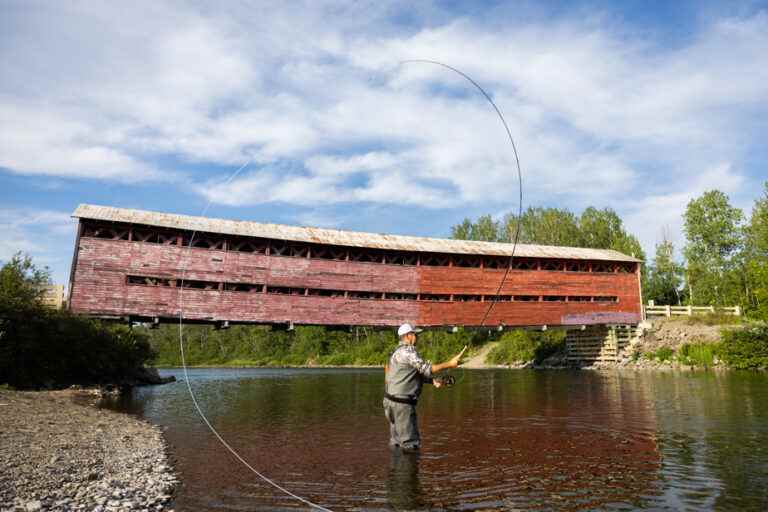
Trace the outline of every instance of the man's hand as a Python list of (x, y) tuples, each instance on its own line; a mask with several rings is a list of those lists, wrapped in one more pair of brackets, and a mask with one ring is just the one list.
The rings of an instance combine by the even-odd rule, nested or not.
[(435, 388), (439, 388), (443, 386), (443, 385), (442, 381), (438, 379), (434, 379), (432, 382), (432, 383)]
[(466, 345), (460, 353), (448, 361), (440, 364), (432, 365), (432, 372), (436, 373), (443, 370), (458, 367), (461, 358), (468, 347)]
[(461, 358), (467, 349), (469, 347), (465, 346), (460, 353), (450, 360), (447, 362), (449, 368), (454, 368), (458, 367)]

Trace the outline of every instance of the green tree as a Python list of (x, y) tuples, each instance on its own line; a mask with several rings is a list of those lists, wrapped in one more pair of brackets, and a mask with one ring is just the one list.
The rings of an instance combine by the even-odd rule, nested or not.
[(648, 287), (646, 293), (647, 299), (653, 300), (658, 304), (663, 305), (680, 304), (680, 288), (682, 284), (683, 267), (674, 260), (674, 247), (671, 241), (665, 239), (657, 245), (653, 265), (649, 268), (648, 277)]
[(44, 292), (45, 285), (50, 284), (50, 271), (46, 268), (40, 269), (34, 265), (29, 255), (18, 252), (0, 269), (0, 308), (9, 309), (23, 307), (32, 307), (38, 304)]
[(499, 222), (494, 220), (490, 214), (479, 217), (475, 223), (466, 217), (461, 224), (456, 225), (451, 228), (453, 238), (457, 239), (479, 241), (489, 241), (494, 242), (499, 240)]
[[(535, 207), (528, 207), (521, 216), (519, 242), (524, 243), (561, 246), (579, 246), (581, 239), (577, 218), (573, 213), (566, 209)], [(518, 220), (516, 215), (510, 214), (505, 217), (502, 226), (502, 241), (511, 242), (514, 238)]]
[(615, 211), (609, 208), (599, 210), (593, 207), (589, 207), (584, 210), (579, 218), (580, 241), (579, 246), (583, 247), (605, 249), (612, 249), (639, 259), (644, 260), (645, 255), (639, 242), (636, 237), (626, 232), (621, 219)]
[(768, 320), (768, 180), (764, 184), (763, 196), (755, 201), (750, 220), (745, 230), (743, 257), (745, 289), (745, 304), (748, 313), (757, 318)]
[(742, 245), (743, 239), (740, 227), (743, 217), (742, 211), (730, 205), (728, 197), (717, 189), (703, 193), (702, 197), (689, 201), (684, 216), (684, 226), (687, 242), (683, 252), (687, 265), (686, 278), (690, 294), (689, 301), (693, 304), (718, 305), (731, 305), (740, 302), (742, 295), (739, 282), (741, 278), (738, 274), (735, 257)]

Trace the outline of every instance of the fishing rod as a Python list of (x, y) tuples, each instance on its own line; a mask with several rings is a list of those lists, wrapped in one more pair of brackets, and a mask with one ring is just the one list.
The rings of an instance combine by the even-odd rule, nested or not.
[[(518, 183), (518, 210), (514, 235), (512, 241), (512, 250), (509, 257), (509, 261), (495, 293), (494, 300), (490, 301), (480, 322), (479, 328), (483, 328), (498, 299), (512, 269), (514, 258), (520, 235), (523, 203), (522, 172), (518, 151), (508, 124), (503, 114), (488, 92), (476, 81), (466, 73), (452, 66), (436, 60), (424, 59), (410, 59), (403, 61), (399, 64), (414, 64), (418, 63), (438, 66), (450, 70), (463, 78), (478, 90), (492, 107), (502, 124), (513, 151)], [(459, 382), (463, 381), (464, 373), (462, 369), (462, 377)], [(503, 329), (503, 323), (498, 326)]]

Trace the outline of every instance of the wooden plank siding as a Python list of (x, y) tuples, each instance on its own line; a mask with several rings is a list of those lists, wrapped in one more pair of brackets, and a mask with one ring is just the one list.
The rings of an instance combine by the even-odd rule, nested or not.
[[(134, 240), (131, 230), (114, 235), (122, 239), (98, 238), (80, 227), (71, 279), (70, 310), (93, 316), (175, 319), (182, 308), (186, 320), (267, 323), (292, 322), (296, 324), (393, 326), (407, 321), (426, 326), (453, 325), (478, 326), (496, 293), (505, 269), (482, 266), (462, 267), (452, 265), (392, 264), (351, 260), (348, 253), (345, 259), (323, 259), (307, 256), (285, 256), (227, 250), (229, 241), (218, 243), (214, 249), (181, 246), (176, 243), (152, 243)], [(613, 272), (550, 270), (511, 270), (501, 292), (502, 300), (495, 304), (485, 324), (515, 326), (635, 323), (640, 321), (641, 307), (638, 283), (637, 263), (617, 262)], [(164, 284), (153, 286), (130, 283), (146, 278), (155, 279)], [(214, 289), (182, 289), (178, 285), (183, 274), (185, 285), (197, 285)], [(228, 289), (241, 283), (250, 291), (236, 291)], [(413, 261), (427, 261), (425, 255)], [(452, 255), (441, 255), (453, 262)]]

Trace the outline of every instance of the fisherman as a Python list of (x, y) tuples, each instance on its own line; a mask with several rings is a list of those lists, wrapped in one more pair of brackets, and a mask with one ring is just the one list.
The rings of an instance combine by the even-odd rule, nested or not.
[(444, 363), (434, 364), (421, 358), (416, 349), (417, 336), (422, 330), (405, 323), (398, 328), (399, 345), (390, 357), (385, 369), (385, 397), (383, 401), (384, 411), (390, 426), (390, 447), (400, 448), (404, 451), (418, 451), (420, 443), (417, 421), (416, 406), (423, 383), (432, 383), (437, 389), (443, 385), (441, 378), (433, 378), (434, 374), (447, 369), (456, 368), (467, 347), (465, 346), (459, 354)]

